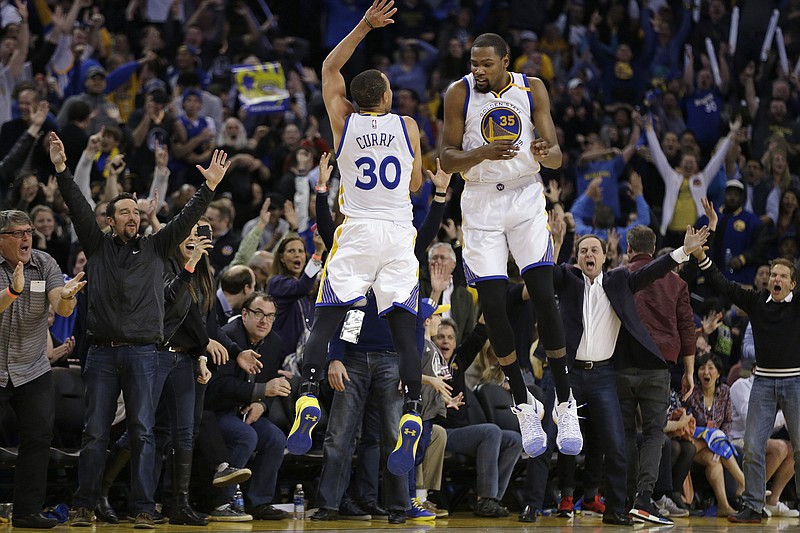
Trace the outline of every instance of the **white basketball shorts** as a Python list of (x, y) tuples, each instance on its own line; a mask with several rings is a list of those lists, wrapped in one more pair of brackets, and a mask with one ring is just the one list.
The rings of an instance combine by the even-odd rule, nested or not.
[(467, 280), (470, 286), (481, 280), (507, 279), (507, 264), (510, 251), (521, 272), (539, 266), (554, 264), (552, 237), (549, 228), (542, 182), (531, 177), (507, 183), (467, 183), (461, 199), (462, 213), (462, 228), (464, 236), (463, 250), (464, 268)]
[(371, 219), (358, 219), (348, 218), (336, 231), (333, 245), (326, 262), (316, 303), (317, 306), (350, 305), (365, 297), (370, 286), (375, 294), (379, 312), (384, 315), (395, 305), (416, 313), (418, 304), (419, 290), (418, 278), (419, 264), (414, 252), (416, 231), (411, 222), (401, 223)]

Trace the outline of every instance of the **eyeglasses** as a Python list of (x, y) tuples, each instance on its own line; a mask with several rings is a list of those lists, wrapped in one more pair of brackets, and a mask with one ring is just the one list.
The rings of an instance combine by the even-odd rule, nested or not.
[(252, 313), (254, 317), (257, 321), (261, 321), (266, 319), (266, 321), (271, 323), (275, 321), (277, 314), (275, 313), (265, 313), (259, 310), (255, 310), (248, 307), (244, 309), (246, 309), (251, 313)]
[(32, 236), (33, 232), (33, 228), (28, 228), (30, 229), (22, 230), (8, 231), (0, 232), (0, 234), (9, 235), (16, 239), (21, 239), (25, 236)]

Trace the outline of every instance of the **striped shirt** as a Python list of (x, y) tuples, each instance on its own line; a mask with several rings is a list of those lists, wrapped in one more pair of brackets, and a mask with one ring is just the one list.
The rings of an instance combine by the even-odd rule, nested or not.
[[(49, 291), (65, 286), (63, 275), (54, 259), (48, 253), (33, 249), (31, 259), (24, 267), (25, 282), (23, 292), (4, 312), (0, 313), (0, 387), (7, 387), (11, 382), (16, 388), (47, 373), (51, 367), (46, 354), (46, 346), (48, 327)], [(11, 265), (0, 255), (0, 287), (10, 286), (15, 265)]]

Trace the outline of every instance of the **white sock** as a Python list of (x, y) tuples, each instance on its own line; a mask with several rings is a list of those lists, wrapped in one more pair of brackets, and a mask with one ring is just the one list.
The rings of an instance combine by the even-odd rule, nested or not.
[(425, 489), (416, 489), (416, 496), (417, 498), (421, 503), (426, 501), (427, 497), (427, 490)]

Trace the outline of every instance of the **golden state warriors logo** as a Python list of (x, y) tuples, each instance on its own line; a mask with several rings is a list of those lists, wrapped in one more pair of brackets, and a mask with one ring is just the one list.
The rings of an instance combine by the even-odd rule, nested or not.
[(483, 117), (481, 123), (481, 130), (482, 136), (487, 143), (502, 140), (516, 142), (521, 138), (521, 123), (520, 118), (516, 111), (507, 107), (497, 107), (487, 112)]

